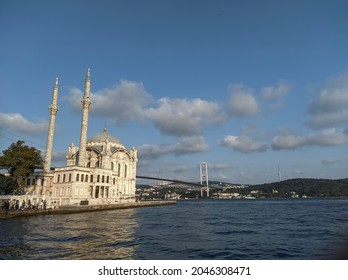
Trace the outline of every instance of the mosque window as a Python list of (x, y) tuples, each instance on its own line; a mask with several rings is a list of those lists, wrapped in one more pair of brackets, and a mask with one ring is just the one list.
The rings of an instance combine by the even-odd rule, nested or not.
[(98, 198), (99, 196), (99, 186), (96, 186), (95, 193), (95, 198)]
[(126, 179), (127, 175), (127, 165), (125, 165), (125, 171), (124, 176)]
[(81, 174), (81, 182), (84, 182), (84, 174)]
[(109, 188), (107, 185), (105, 188), (105, 197), (108, 198), (109, 194)]
[(85, 175), (85, 182), (88, 182), (88, 175)]
[(61, 182), (60, 181), (60, 174), (58, 174), (57, 179), (57, 183)]
[(63, 182), (67, 181), (66, 180), (66, 174), (63, 174)]
[(103, 184), (105, 180), (105, 176), (103, 174), (102, 178), (102, 182)]
[(107, 176), (107, 181), (105, 182), (109, 183), (109, 176)]
[(121, 169), (121, 165), (119, 162), (118, 167), (118, 172), (117, 172), (119, 177), (120, 177)]
[(69, 173), (69, 182), (71, 182), (71, 177), (72, 179), (71, 173)]
[(113, 185), (115, 185), (116, 179), (117, 178), (113, 178)]
[(76, 180), (78, 183), (79, 179), (79, 173), (77, 173), (76, 176)]
[(100, 182), (100, 175), (97, 175), (97, 182)]
[(93, 175), (91, 175), (90, 178), (90, 182), (93, 182)]

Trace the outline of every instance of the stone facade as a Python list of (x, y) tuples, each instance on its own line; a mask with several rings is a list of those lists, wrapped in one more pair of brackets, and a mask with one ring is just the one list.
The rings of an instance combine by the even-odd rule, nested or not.
[(52, 197), (64, 198), (61, 204), (74, 204), (88, 200), (90, 204), (105, 204), (125, 202), (134, 202), (135, 198), (137, 150), (133, 148), (128, 151), (116, 138), (111, 135), (104, 129), (103, 134), (98, 134), (87, 141), (85, 156), (86, 166), (78, 166), (80, 153), (73, 144), (69, 147), (67, 156), (67, 166), (55, 168), (52, 193)]

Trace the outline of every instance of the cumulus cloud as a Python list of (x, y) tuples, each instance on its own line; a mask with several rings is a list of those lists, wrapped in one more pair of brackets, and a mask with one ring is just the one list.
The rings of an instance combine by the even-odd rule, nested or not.
[(278, 99), (283, 97), (287, 94), (290, 89), (290, 84), (285, 81), (281, 81), (275, 86), (269, 86), (265, 87), (262, 89), (260, 94), (262, 98), (266, 100), (271, 99)]
[(191, 136), (200, 134), (203, 125), (208, 124), (213, 124), (221, 122), (224, 120), (224, 115), (221, 111), (220, 105), (214, 102), (211, 102), (197, 98), (198, 99), (177, 99), (163, 98), (158, 101), (158, 108), (151, 108), (146, 111), (146, 116), (152, 120), (154, 124), (163, 134), (179, 136)]
[(147, 158), (155, 159), (168, 154), (173, 154), (177, 156), (188, 154), (199, 153), (206, 151), (209, 147), (202, 136), (195, 137), (185, 137), (175, 144), (171, 145), (154, 145), (146, 144), (138, 147), (139, 158), (144, 159), (149, 159)]
[(37, 136), (42, 135), (47, 133), (48, 123), (47, 121), (42, 121), (36, 122), (36, 123), (28, 120), (20, 114), (18, 113), (4, 113), (0, 112), (0, 129), (5, 129), (24, 134), (33, 136)]
[(279, 135), (273, 138), (272, 143), (272, 149), (276, 150), (280, 150), (285, 149), (285, 150), (294, 149), (305, 146), (319, 146), (323, 147), (328, 146), (334, 146), (343, 144), (348, 141), (348, 137), (339, 131), (335, 129), (328, 129), (316, 134), (303, 135), (292, 133), (284, 135)]
[(242, 135), (240, 136), (229, 135), (225, 136), (223, 140), (219, 141), (219, 144), (222, 146), (229, 147), (233, 149), (242, 153), (263, 152), (267, 150), (267, 144), (257, 142), (246, 136)]
[(240, 117), (246, 117), (256, 115), (259, 111), (259, 107), (255, 98), (253, 95), (253, 89), (249, 88), (242, 84), (231, 84), (229, 87), (231, 94), (228, 104), (228, 111), (231, 116)]
[[(113, 122), (118, 124), (134, 120), (140, 120), (144, 118), (144, 108), (152, 102), (152, 97), (145, 89), (142, 83), (122, 80), (119, 84), (113, 87), (101, 89), (91, 94), (92, 103), (90, 109), (91, 114), (107, 117)], [(73, 108), (78, 112), (81, 112), (81, 100), (83, 93), (79, 88), (71, 88), (68, 96), (68, 100)]]
[(319, 96), (308, 108), (308, 112), (311, 116), (307, 123), (310, 126), (314, 128), (324, 128), (335, 127), (339, 126), (344, 125), (348, 122), (348, 71), (342, 75), (328, 82), (325, 87), (321, 91)]

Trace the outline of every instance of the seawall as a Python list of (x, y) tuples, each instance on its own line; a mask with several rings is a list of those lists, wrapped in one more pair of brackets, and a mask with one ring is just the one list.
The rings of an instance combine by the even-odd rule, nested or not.
[(20, 217), (27, 217), (41, 215), (50, 215), (69, 214), (89, 212), (102, 211), (121, 209), (137, 208), (144, 207), (164, 206), (171, 205), (175, 205), (177, 201), (140, 201), (142, 202), (126, 203), (115, 204), (101, 205), (87, 205), (65, 206), (61, 206), (56, 209), (48, 209), (42, 210), (44, 209), (28, 210), (11, 210), (7, 213), (0, 212), (0, 219), (6, 219)]

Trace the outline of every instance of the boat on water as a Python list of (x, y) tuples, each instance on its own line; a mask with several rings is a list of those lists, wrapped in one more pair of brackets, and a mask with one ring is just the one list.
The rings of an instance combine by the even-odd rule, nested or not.
[(256, 199), (256, 197), (252, 196), (245, 196), (242, 198), (247, 199)]

